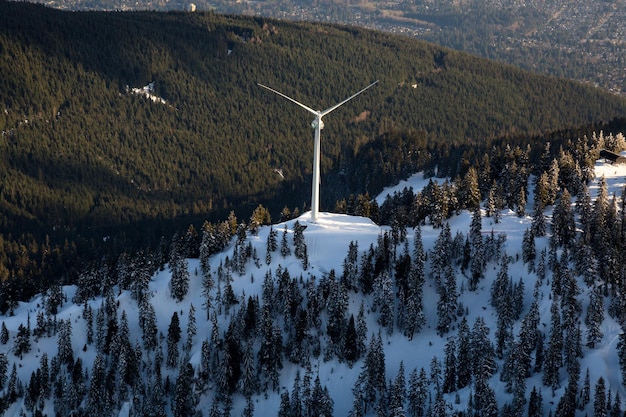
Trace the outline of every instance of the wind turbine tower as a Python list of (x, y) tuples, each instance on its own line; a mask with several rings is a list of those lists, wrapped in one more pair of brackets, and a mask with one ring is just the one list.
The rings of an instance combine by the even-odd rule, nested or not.
[(314, 140), (314, 148), (313, 171), (312, 186), (311, 209), (311, 222), (314, 223), (316, 222), (319, 209), (319, 195), (320, 173), (320, 142), (321, 130), (324, 126), (321, 118), (362, 93), (377, 83), (377, 80), (343, 101), (323, 111), (317, 111), (274, 89), (259, 83), (260, 86), (277, 94), (287, 99), (305, 109), (316, 116), (310, 125), (315, 129)]

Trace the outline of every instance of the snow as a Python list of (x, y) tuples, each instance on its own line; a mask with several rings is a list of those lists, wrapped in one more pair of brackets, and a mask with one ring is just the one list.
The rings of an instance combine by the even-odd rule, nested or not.
[(145, 96), (147, 98), (156, 103), (166, 104), (166, 101), (162, 98), (154, 94), (154, 82), (152, 82), (147, 85), (141, 88), (132, 88), (131, 91), (133, 94)]
[[(235, 295), (259, 293), (266, 270), (274, 271), (280, 266), (289, 270), (292, 277), (320, 277), (333, 269), (340, 275), (350, 241), (358, 242), (359, 256), (388, 228), (376, 225), (370, 219), (339, 214), (320, 213), (315, 223), (310, 222), (310, 213), (304, 213), (300, 218), (272, 226), (280, 238), (285, 226), (291, 234), (296, 221), (305, 226), (304, 234), (309, 253), (310, 269), (303, 271), (301, 261), (292, 256), (283, 259), (276, 251), (269, 266), (264, 263), (258, 270), (250, 263), (244, 276), (235, 275), (232, 285)], [(413, 368), (429, 370), (431, 359), (437, 355), (442, 362), (444, 347), (448, 338), (456, 335), (455, 329), (442, 337), (435, 334), (437, 297), (432, 280), (428, 277), (423, 291), (427, 326), (410, 341), (397, 330), (390, 336), (382, 330), (385, 352), (387, 380), (394, 379), (402, 360), (407, 378)], [(188, 296), (180, 303), (172, 299), (168, 286), (171, 272), (167, 268), (155, 274), (150, 284), (151, 301), (156, 310), (159, 332), (165, 335), (173, 312), (178, 311), (184, 342), (189, 308), (193, 304), (196, 309), (197, 330), (190, 356), (191, 365), (199, 366), (201, 341), (210, 336), (211, 324), (204, 319), (199, 260), (189, 259), (189, 269), (191, 277)], [(15, 362), (21, 382), (27, 383), (32, 372), (36, 370), (42, 353), (47, 352), (49, 359), (57, 353), (57, 337), (31, 338), (32, 351), (19, 358), (11, 353), (12, 342), (21, 323), (25, 324), (28, 316), (33, 328), (37, 312), (42, 306), (42, 296), (20, 303), (12, 315), (0, 316), (10, 332), (10, 343), (0, 346), (0, 352), (6, 353), (9, 360), (9, 372)], [(597, 349), (582, 348), (581, 375), (589, 368), (592, 384), (602, 375), (609, 389), (626, 399), (626, 392), (622, 384), (615, 347), (621, 327), (606, 314), (602, 329), (604, 336)], [(494, 224), (491, 218), (482, 217), (483, 232), (505, 233), (507, 237), (505, 250), (514, 260), (509, 266), (509, 274), (515, 283), (521, 277), (525, 283), (525, 307), (522, 317), (527, 313), (536, 279), (521, 261), (521, 241), (523, 233), (531, 224), (531, 217), (520, 218), (512, 211), (503, 211), (500, 224)], [(334, 401), (334, 415), (347, 416), (352, 406), (352, 389), (361, 370), (362, 360), (351, 368), (334, 360), (324, 362), (321, 357), (313, 362), (313, 372), (329, 390)], [(485, 277), (476, 292), (460, 291), (459, 299), (469, 310), (467, 318), (470, 328), (479, 315), (484, 318), (493, 338), (496, 327), (495, 313), (489, 305), (489, 291), (498, 269), (497, 264), (490, 264)], [(59, 309), (57, 320), (71, 319), (73, 354), (90, 367), (95, 357), (95, 347), (85, 345), (86, 326), (82, 316), (82, 307), (67, 301)], [(596, 166), (596, 180), (589, 187), (594, 197), (600, 179), (603, 175), (609, 185), (609, 195), (620, 195), (626, 183), (626, 165), (612, 165), (599, 161)], [(141, 343), (141, 331), (138, 324), (137, 305), (127, 291), (117, 294), (119, 315), (124, 309), (128, 316), (132, 344)], [(542, 390), (544, 401), (544, 415), (555, 408), (568, 379), (561, 370), (562, 383), (554, 398), (550, 389), (543, 386), (539, 375), (533, 375), (527, 382), (528, 393), (535, 387)], [(256, 416), (276, 416), (281, 398), (274, 392), (253, 397)], [(387, 195), (412, 187), (415, 193), (429, 182), (419, 173), (395, 186), (387, 188), (376, 199), (381, 205)], [(541, 328), (550, 329), (550, 284), (544, 283), (540, 290)], [(305, 371), (284, 359), (281, 377), (281, 391), (291, 390), (296, 371)], [(468, 232), (472, 214), (464, 212), (449, 219), (452, 237), (459, 231)], [(248, 237), (261, 259), (264, 255), (267, 237), (270, 227), (261, 227), (257, 236)], [(431, 249), (441, 230), (424, 225), (421, 232), (425, 250)], [(502, 384), (495, 375), (490, 382), (501, 405), (511, 400), (511, 395), (504, 392)], [(460, 409), (467, 408), (469, 387), (459, 391), (460, 404), (455, 404), (454, 394), (446, 394), (447, 403)], [(210, 259), (213, 272), (227, 256), (232, 256), (232, 247)], [(363, 296), (351, 293), (349, 311), (356, 315)], [(231, 415), (240, 416), (244, 406), (243, 397), (236, 396)], [(199, 407), (207, 416), (213, 395), (201, 396)], [(378, 333), (377, 317), (372, 313), (367, 318), (369, 333)], [(8, 417), (21, 415), (21, 401), (8, 408), (4, 415)], [(67, 286), (62, 289), (70, 301), (74, 297), (75, 287)], [(587, 287), (581, 282), (583, 309), (587, 308)], [(130, 412), (130, 405), (124, 402), (118, 416), (127, 416)], [(537, 238), (537, 252), (547, 245), (547, 238)], [(53, 403), (49, 400), (43, 413), (54, 416)], [(231, 317), (219, 316), (219, 323), (223, 331)], [(99, 298), (89, 302), (96, 312), (103, 300)], [(460, 274), (457, 278), (460, 290), (464, 279)], [(408, 242), (413, 243), (413, 231), (409, 231)], [(163, 376), (172, 375), (173, 371), (165, 370)], [(519, 322), (514, 330), (516, 336), (519, 329)], [(587, 412), (593, 412), (589, 404)]]
[(413, 189), (414, 192), (421, 190), (428, 184), (430, 180), (436, 181), (442, 183), (445, 179), (429, 178), (425, 178), (423, 172), (419, 172), (412, 175), (407, 180), (403, 180), (394, 186), (386, 187), (383, 190), (375, 199), (378, 205), (382, 205), (388, 195), (391, 196), (395, 193), (401, 193), (405, 188), (409, 189)]

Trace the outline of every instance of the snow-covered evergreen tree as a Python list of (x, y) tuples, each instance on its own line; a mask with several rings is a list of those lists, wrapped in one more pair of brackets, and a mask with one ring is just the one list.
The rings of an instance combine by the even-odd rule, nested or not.
[(587, 309), (587, 314), (585, 318), (585, 323), (587, 326), (587, 335), (586, 340), (588, 348), (594, 348), (596, 344), (600, 342), (603, 336), (603, 333), (601, 329), (601, 325), (604, 320), (604, 297), (599, 287), (595, 287), (591, 292), (589, 299), (589, 305)]
[(470, 270), (469, 287), (470, 291), (474, 291), (477, 289), (479, 281), (483, 278), (485, 263), (486, 263), (484, 246), (482, 234), (482, 221), (480, 208), (477, 207), (473, 212), (469, 235), (470, 247)]
[(552, 225), (553, 237), (558, 245), (568, 246), (573, 242), (575, 235), (575, 223), (573, 210), (571, 208), (571, 196), (567, 189), (564, 189), (559, 197), (554, 209), (552, 219)]
[(285, 224), (284, 230), (282, 234), (280, 248), (280, 252), (282, 257), (284, 258), (290, 255), (291, 253), (291, 249), (289, 245), (288, 238), (288, 231), (287, 224)]
[(595, 386), (593, 408), (593, 417), (607, 417), (606, 390), (605, 382), (603, 377), (599, 377), (597, 381)]
[(559, 387), (560, 381), (559, 374), (559, 370), (562, 364), (562, 356), (563, 338), (561, 326), (561, 321), (558, 298), (554, 298), (551, 307), (551, 329), (549, 343), (544, 362), (544, 368), (543, 381), (544, 385), (551, 387), (554, 390)]
[(402, 327), (406, 336), (411, 340), (415, 333), (419, 332), (425, 324), (426, 320), (423, 309), (423, 288), (425, 281), (425, 256), (421, 234), (421, 230), (418, 225), (415, 229), (413, 258), (411, 263), (407, 281), (407, 287), (405, 315)]
[(348, 252), (344, 260), (343, 265), (343, 271), (342, 275), (341, 280), (345, 287), (349, 290), (357, 290), (358, 266), (358, 242), (351, 241), (348, 248)]
[(456, 354), (456, 343), (454, 338), (449, 338), (444, 349), (444, 372), (442, 389), (444, 393), (448, 393), (456, 391), (457, 387), (457, 376), (458, 364)]
[(1, 326), (0, 335), (0, 344), (4, 345), (7, 344), (7, 343), (9, 339), (9, 334), (8, 330), (4, 321), (3, 321)]
[(173, 298), (179, 302), (183, 300), (187, 294), (189, 289), (189, 283), (190, 277), (188, 267), (188, 263), (186, 258), (175, 258), (174, 263), (170, 265), (172, 273), (170, 283), (170, 290)]
[(194, 415), (195, 403), (193, 384), (193, 380), (194, 370), (190, 363), (183, 363), (177, 376), (174, 388), (174, 399), (172, 405), (173, 417), (185, 417)]

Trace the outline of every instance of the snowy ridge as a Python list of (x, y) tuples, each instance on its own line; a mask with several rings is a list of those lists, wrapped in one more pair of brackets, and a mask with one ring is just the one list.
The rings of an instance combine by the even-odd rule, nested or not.
[[(248, 235), (245, 240), (257, 254), (259, 261), (248, 260), (243, 273), (232, 272), (231, 287), (239, 303), (222, 309), (216, 314), (221, 338), (247, 297), (262, 294), (265, 274), (287, 269), (291, 277), (307, 282), (315, 278), (317, 283), (333, 271), (339, 279), (350, 242), (358, 242), (359, 260), (372, 244), (376, 246), (383, 233), (391, 231), (389, 227), (376, 225), (370, 219), (338, 214), (320, 213), (316, 223), (309, 222), (309, 212), (300, 217), (277, 225), (261, 227), (256, 235)], [(434, 356), (443, 364), (448, 340), (456, 339), (461, 316), (452, 323), (451, 330), (443, 335), (437, 334), (437, 303), (439, 298), (430, 263), (431, 255), (442, 230), (423, 225), (421, 235), (428, 258), (423, 295), (425, 326), (410, 340), (399, 329), (389, 332), (378, 323), (379, 311), (372, 310), (373, 296), (349, 290), (346, 316), (357, 316), (362, 302), (366, 308), (367, 346), (372, 336), (381, 333), (385, 360), (385, 378), (388, 387), (394, 383), (402, 362), (407, 382), (411, 371), (423, 368), (429, 376)], [(168, 327), (175, 312), (179, 315), (182, 332), (179, 348), (183, 352), (190, 310), (193, 304), (197, 329), (187, 356), (198, 377), (202, 362), (202, 342), (211, 339), (212, 325), (204, 308), (201, 263), (199, 259), (186, 259), (190, 279), (187, 295), (180, 301), (174, 300), (171, 289), (172, 271), (169, 267), (154, 274), (149, 282), (148, 300), (154, 306), (161, 348), (165, 357)], [(517, 340), (523, 318), (528, 314), (536, 288), (540, 318), (538, 328), (543, 333), (546, 350), (550, 331), (551, 286), (552, 272), (536, 287), (537, 276), (522, 260), (522, 236), (533, 220), (528, 216), (519, 218), (513, 211), (504, 210), (499, 225), (489, 218), (482, 216), (482, 232), (486, 237), (492, 233), (506, 235), (503, 251), (511, 258), (507, 271), (513, 283), (524, 282), (523, 305), (520, 319), (513, 324), (512, 335)], [(7, 382), (14, 363), (19, 381), (25, 388), (40, 365), (41, 355), (46, 352), (49, 362), (58, 352), (58, 334), (30, 337), (31, 350), (18, 356), (12, 353), (19, 327), (29, 322), (33, 330), (37, 315), (47, 302), (42, 295), (20, 304), (11, 315), (0, 316), (0, 321), (8, 328), (9, 342), (0, 345), (0, 352), (8, 359)], [(621, 376), (616, 347), (622, 327), (606, 313), (601, 328), (604, 336), (595, 348), (582, 347), (580, 390), (587, 370), (593, 387), (600, 376), (604, 378), (607, 391), (626, 399), (626, 393)], [(335, 358), (325, 361), (323, 353), (317, 357), (310, 357), (311, 372), (328, 390), (333, 401), (333, 416), (348, 416), (353, 410), (353, 390), (363, 369), (365, 353), (352, 366)], [(467, 278), (458, 266), (454, 266), (459, 301), (465, 308), (464, 316), (471, 328), (479, 317), (485, 320), (493, 343), (497, 326), (497, 315), (490, 303), (490, 292), (501, 268), (497, 261), (490, 261), (476, 291), (467, 291)], [(71, 345), (75, 361), (79, 357), (88, 375), (93, 375), (92, 367), (97, 355), (95, 344), (86, 343), (88, 328), (84, 316), (85, 305), (71, 303), (77, 291), (76, 286), (66, 286), (62, 288), (65, 298), (54, 317), (57, 324), (68, 319), (71, 324)], [(297, 372), (301, 381), (306, 369), (283, 356), (278, 392), (270, 390), (252, 395), (255, 416), (276, 416), (279, 412), (282, 393), (291, 392)], [(131, 346), (142, 346), (142, 331), (139, 321), (139, 306), (130, 291), (116, 288), (114, 295), (118, 319), (126, 312)], [(543, 397), (542, 415), (554, 414), (567, 385), (567, 372), (561, 367), (559, 375), (560, 387), (554, 390), (542, 383), (542, 372), (534, 373), (526, 379), (526, 399), (535, 387)], [(626, 167), (597, 163), (596, 170), (597, 180), (588, 187), (595, 198), (600, 176), (606, 179), (610, 195), (620, 195), (626, 182)], [(467, 410), (476, 388), (473, 384), (443, 395), (449, 415)], [(279, 239), (286, 230), (292, 254), (283, 257), (277, 250), (268, 265), (264, 260), (270, 230), (276, 231)], [(498, 370), (488, 381), (500, 408), (513, 400), (500, 378), (504, 360), (496, 359)], [(210, 383), (201, 390), (197, 388), (195, 409), (203, 416), (209, 416), (214, 401), (215, 383)], [(296, 224), (307, 227), (303, 230), (310, 265), (304, 270), (302, 260), (294, 257), (292, 240)], [(458, 233), (469, 234), (472, 213), (463, 212), (448, 220), (452, 237)], [(226, 250), (209, 258), (213, 274), (235, 256), (235, 236)], [(382, 202), (387, 194), (410, 186), (419, 191), (426, 183), (421, 174), (417, 174), (408, 181), (385, 191), (378, 200)], [(13, 401), (3, 415), (8, 417), (19, 416), (27, 410), (24, 397)], [(245, 414), (246, 400), (240, 393), (234, 393), (231, 417)], [(578, 277), (582, 310), (581, 321), (585, 316), (591, 289)], [(169, 379), (173, 391), (181, 367), (169, 368), (162, 366), (162, 377)], [(133, 415), (133, 404), (122, 400), (112, 411), (113, 415)], [(93, 318), (107, 301), (102, 297), (95, 297), (86, 302), (93, 310)], [(52, 395), (43, 401), (43, 414), (55, 415)], [(141, 360), (144, 368), (155, 361), (154, 351), (143, 351)], [(164, 408), (167, 415), (174, 415), (174, 394), (170, 391)], [(548, 237), (537, 237), (535, 241), (537, 255), (548, 246)], [(407, 230), (408, 253), (414, 250), (414, 230)], [(593, 415), (593, 398), (577, 415)], [(321, 339), (323, 351), (328, 338), (309, 329), (312, 335)], [(404, 252), (404, 243), (394, 248), (395, 257)], [(0, 397), (9, 393), (5, 382)], [(435, 388), (431, 385), (430, 394), (434, 400)], [(375, 415), (375, 410), (368, 409), (367, 415)], [(587, 326), (581, 322), (583, 336)], [(85, 389), (92, 383), (87, 377)], [(529, 202), (527, 212), (532, 212)]]

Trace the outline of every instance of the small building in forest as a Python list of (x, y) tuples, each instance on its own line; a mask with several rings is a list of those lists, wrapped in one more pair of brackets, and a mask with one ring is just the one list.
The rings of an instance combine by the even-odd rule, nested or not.
[(626, 162), (626, 156), (623, 156), (613, 152), (603, 149), (600, 152), (600, 157), (605, 159), (605, 161), (609, 162), (612, 164), (625, 164)]

